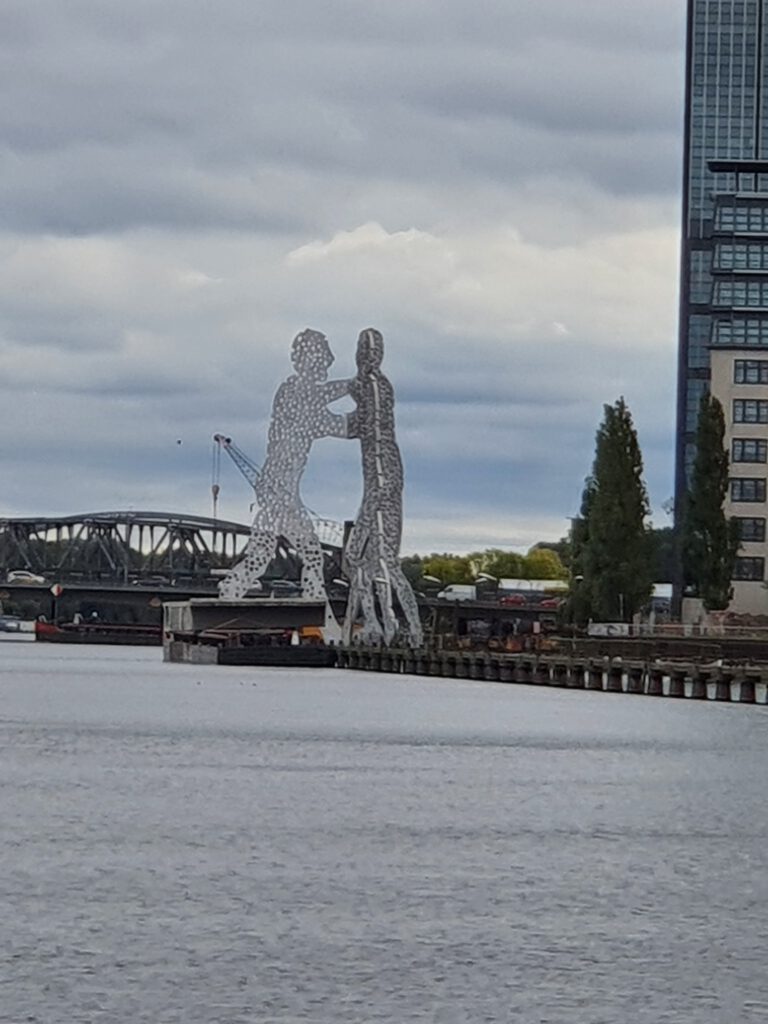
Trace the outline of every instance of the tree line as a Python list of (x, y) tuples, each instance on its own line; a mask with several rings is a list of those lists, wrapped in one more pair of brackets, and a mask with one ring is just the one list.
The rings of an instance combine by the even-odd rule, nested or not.
[(567, 620), (581, 626), (590, 620), (628, 622), (650, 603), (654, 582), (674, 582), (680, 564), (686, 593), (699, 597), (707, 611), (727, 608), (733, 594), (731, 581), (740, 544), (736, 522), (723, 514), (729, 482), (729, 455), (724, 446), (725, 422), (722, 406), (714, 396), (706, 395), (701, 400), (696, 439), (696, 456), (683, 509), (677, 509), (678, 534), (670, 527), (654, 529), (650, 521), (650, 505), (643, 473), (642, 453), (630, 411), (622, 396), (612, 405), (606, 405), (596, 436), (594, 462), (584, 484), (579, 515), (573, 520), (570, 535), (555, 543), (540, 542), (524, 554), (494, 548), (466, 555), (446, 553), (406, 557), (402, 564), (407, 577), (418, 591), (431, 584), (473, 583), (483, 578), (569, 579), (570, 586), (564, 614)]
[(569, 570), (563, 560), (567, 547), (567, 539), (557, 543), (548, 544), (543, 542), (533, 547), (525, 554), (493, 548), (464, 555), (448, 553), (434, 553), (424, 556), (414, 555), (404, 558), (401, 563), (405, 574), (412, 586), (418, 590), (424, 590), (426, 584), (471, 584), (483, 579), (497, 580), (506, 579), (567, 579)]
[[(598, 429), (592, 471), (585, 481), (579, 517), (573, 521), (571, 536), (571, 583), (568, 613), (571, 620), (580, 625), (591, 619), (628, 622), (649, 603), (659, 559), (659, 537), (649, 525), (650, 506), (643, 476), (643, 462), (637, 434), (623, 397), (604, 409), (604, 417)], [(700, 404), (696, 441), (696, 455), (683, 508), (676, 510), (679, 527), (677, 546), (671, 529), (663, 539), (670, 570), (679, 558), (686, 593), (699, 597), (707, 611), (726, 609), (733, 595), (732, 580), (739, 545), (737, 523), (723, 514), (729, 482), (729, 455), (724, 446), (725, 420), (721, 404), (713, 395), (705, 394)]]

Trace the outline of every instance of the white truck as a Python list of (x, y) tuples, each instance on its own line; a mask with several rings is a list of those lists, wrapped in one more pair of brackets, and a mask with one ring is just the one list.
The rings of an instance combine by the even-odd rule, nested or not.
[(477, 598), (477, 589), (475, 585), (463, 584), (450, 584), (437, 594), (437, 599), (451, 601), (475, 601)]

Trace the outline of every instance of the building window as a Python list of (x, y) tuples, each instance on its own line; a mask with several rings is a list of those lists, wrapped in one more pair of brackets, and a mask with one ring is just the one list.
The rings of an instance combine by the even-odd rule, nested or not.
[(732, 461), (738, 463), (765, 463), (768, 459), (768, 440), (762, 439), (740, 439), (733, 439), (732, 448)]
[(765, 502), (766, 496), (766, 482), (765, 478), (741, 478), (731, 480), (731, 500), (734, 502)]
[(717, 245), (715, 263), (716, 268), (720, 270), (761, 271), (768, 270), (768, 247), (764, 243), (728, 242), (722, 242)]
[[(732, 205), (724, 203), (718, 206), (716, 213), (716, 229), (722, 232), (751, 233), (765, 233), (768, 229), (768, 207), (755, 203), (737, 203)], [(714, 143), (714, 139), (710, 139), (711, 143)]]
[(765, 568), (765, 559), (761, 557), (737, 557), (734, 566), (734, 574), (733, 578), (736, 580), (759, 581), (764, 580)]
[(734, 363), (734, 383), (739, 384), (764, 384), (768, 383), (768, 360), (751, 360), (737, 359)]
[(768, 320), (764, 319), (735, 317), (730, 319), (718, 319), (715, 323), (712, 341), (716, 344), (737, 344), (768, 345)]
[(716, 282), (714, 290), (714, 305), (740, 308), (751, 307), (768, 308), (768, 282), (760, 280), (742, 280), (736, 279)]
[(739, 531), (739, 539), (743, 542), (753, 542), (764, 543), (766, 534), (766, 522), (765, 518), (755, 517), (735, 517), (735, 522), (737, 523)]
[(733, 423), (768, 423), (768, 400), (749, 400), (735, 399), (733, 402)]

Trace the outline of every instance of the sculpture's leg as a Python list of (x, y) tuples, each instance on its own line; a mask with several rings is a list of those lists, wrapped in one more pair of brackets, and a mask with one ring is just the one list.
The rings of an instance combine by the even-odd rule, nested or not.
[[(365, 579), (363, 555), (368, 542), (366, 526), (359, 514), (356, 522), (348, 536), (343, 553), (343, 571), (349, 583), (349, 590), (344, 629), (344, 643), (351, 644), (354, 634), (354, 627), (358, 617), (362, 617), (364, 629), (366, 613), (364, 605), (364, 596), (372, 584)], [(372, 601), (371, 608), (375, 616)], [(364, 630), (360, 636), (364, 639)]]
[(391, 583), (383, 572), (376, 580), (375, 586), (380, 608), (383, 637), (385, 644), (391, 644), (397, 632), (398, 624), (393, 608)]
[(360, 599), (363, 615), (363, 627), (362, 638), (365, 643), (378, 644), (382, 641), (384, 634), (376, 612), (372, 580), (364, 577), (360, 594)]
[(286, 531), (289, 538), (293, 543), (302, 563), (301, 578), (303, 597), (315, 600), (325, 600), (326, 592), (323, 571), (323, 564), (324, 558), (322, 549), (309, 516), (303, 513), (293, 517), (290, 526), (290, 532)]
[(344, 645), (349, 646), (352, 642), (354, 631), (354, 627), (356, 620), (361, 608), (361, 596), (357, 580), (353, 579), (350, 584), (342, 637)]
[(399, 564), (395, 564), (390, 569), (390, 576), (399, 602), (406, 619), (409, 640), (412, 646), (419, 647), (423, 645), (423, 631), (420, 619), (418, 604), (412, 589)]
[(272, 558), (276, 547), (277, 537), (271, 531), (263, 529), (254, 529), (248, 542), (244, 556), (241, 560), (219, 584), (219, 598), (235, 600), (245, 597), (246, 593), (256, 585)]

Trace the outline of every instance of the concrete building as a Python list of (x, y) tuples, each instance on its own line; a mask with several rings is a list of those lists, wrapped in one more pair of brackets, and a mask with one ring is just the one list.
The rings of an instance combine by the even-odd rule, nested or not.
[(725, 508), (726, 515), (735, 517), (739, 523), (742, 547), (736, 562), (734, 577), (734, 596), (729, 610), (738, 614), (768, 615), (768, 590), (765, 586), (768, 551), (766, 532), (768, 465), (768, 348), (763, 354), (746, 351), (744, 346), (723, 346), (714, 347), (711, 352), (711, 392), (722, 404), (726, 422), (726, 442), (731, 459), (730, 486)]

